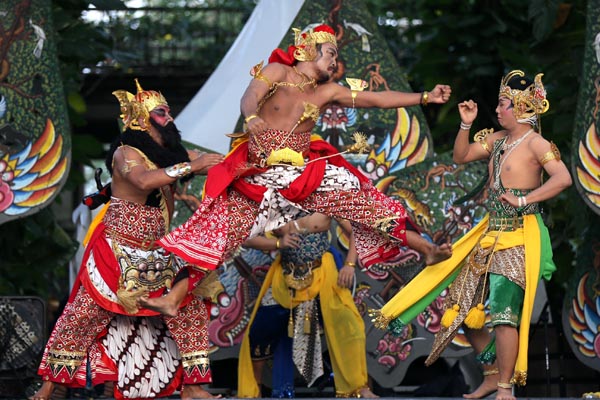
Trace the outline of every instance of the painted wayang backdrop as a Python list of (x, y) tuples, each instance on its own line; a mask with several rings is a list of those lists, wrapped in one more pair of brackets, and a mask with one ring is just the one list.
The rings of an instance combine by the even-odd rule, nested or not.
[(580, 207), (580, 214), (573, 217), (579, 220), (581, 230), (580, 247), (576, 261), (575, 271), (569, 284), (569, 290), (565, 298), (563, 313), (563, 329), (574, 353), (581, 363), (600, 371), (600, 139), (597, 126), (600, 122), (600, 1), (588, 1), (585, 52), (572, 147), (572, 173), (577, 190), (586, 206)]
[(70, 136), (62, 85), (56, 55), (56, 43), (52, 26), (51, 0), (2, 0), (0, 4), (0, 224), (31, 214), (48, 205), (58, 193), (67, 177), (70, 165)]

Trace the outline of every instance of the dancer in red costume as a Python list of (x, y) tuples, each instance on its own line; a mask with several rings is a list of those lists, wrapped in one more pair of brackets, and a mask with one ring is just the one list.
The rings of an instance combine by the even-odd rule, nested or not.
[[(181, 178), (192, 173), (204, 173), (224, 158), (216, 154), (194, 154), (194, 160), (181, 144), (181, 138), (173, 122), (168, 105), (162, 94), (155, 91), (145, 91), (137, 84), (138, 93), (134, 95), (125, 91), (113, 92), (120, 102), (125, 131), (115, 142), (107, 159), (107, 166), (112, 174), (112, 197), (99, 224), (95, 227), (88, 243), (77, 281), (69, 300), (48, 341), (39, 370), (45, 383), (31, 398), (35, 400), (49, 399), (57, 384), (73, 387), (86, 386), (86, 363), (90, 364), (94, 384), (115, 380), (115, 397), (140, 398), (165, 396), (184, 385), (180, 395), (184, 399), (212, 397), (200, 384), (212, 382), (208, 354), (208, 311), (205, 302), (191, 293), (207, 272), (191, 268), (172, 254), (168, 254), (154, 242), (166, 233), (172, 215), (175, 184)], [(163, 323), (146, 317), (157, 316), (155, 311), (137, 308), (139, 296), (146, 293), (151, 297), (162, 296), (178, 279), (188, 285), (176, 285), (185, 290), (177, 316), (161, 318)], [(145, 332), (160, 332), (157, 339), (152, 333), (134, 336), (143, 327), (150, 327)], [(197, 331), (194, 335), (187, 334), (191, 326)], [(167, 336), (165, 324), (172, 339)]]
[(438, 85), (430, 92), (417, 93), (356, 91), (329, 81), (336, 68), (338, 55), (335, 36), (331, 27), (323, 25), (304, 33), (296, 32), (296, 42), (285, 52), (277, 48), (272, 54), (268, 65), (262, 68), (262, 63), (252, 68), (254, 78), (241, 99), (241, 109), (247, 125), (247, 130), (224, 161), (210, 170), (205, 188), (205, 196), (199, 208), (187, 222), (160, 240), (162, 246), (192, 263), (213, 270), (246, 239), (276, 228), (295, 218), (302, 212), (315, 212), (352, 221), (360, 262), (366, 267), (399, 254), (401, 246), (409, 246), (422, 253), (428, 265), (451, 256), (451, 247), (446, 244), (437, 246), (422, 238), (401, 204), (378, 191), (371, 182), (345, 160), (331, 145), (310, 133), (325, 105), (334, 102), (343, 106), (393, 108), (432, 103), (445, 103), (451, 95), (450, 86)]

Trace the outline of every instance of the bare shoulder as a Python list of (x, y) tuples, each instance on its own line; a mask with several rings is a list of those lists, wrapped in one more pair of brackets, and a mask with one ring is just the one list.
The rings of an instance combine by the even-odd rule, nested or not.
[(288, 72), (289, 67), (284, 65), (280, 63), (270, 63), (263, 68), (261, 72), (262, 74), (267, 76), (274, 81), (279, 81), (284, 79)]
[(540, 134), (537, 134), (531, 138), (528, 143), (530, 150), (537, 154), (541, 154), (550, 151), (551, 147), (551, 142), (549, 141)]
[(114, 162), (118, 159), (123, 160), (141, 160), (142, 158), (140, 151), (135, 148), (128, 145), (120, 145), (115, 151), (113, 158)]
[(502, 138), (506, 136), (507, 133), (506, 130), (502, 130), (491, 133), (488, 137), (493, 141), (495, 141)]
[(506, 135), (506, 130), (501, 130), (499, 131), (493, 132), (486, 135), (485, 138), (488, 143), (492, 144), (496, 142), (496, 141), (505, 137)]
[(122, 145), (117, 148), (113, 156), (113, 162), (114, 170), (124, 172), (128, 172), (132, 168), (138, 165), (143, 165), (144, 161), (143, 157), (138, 150), (134, 148), (127, 145)]

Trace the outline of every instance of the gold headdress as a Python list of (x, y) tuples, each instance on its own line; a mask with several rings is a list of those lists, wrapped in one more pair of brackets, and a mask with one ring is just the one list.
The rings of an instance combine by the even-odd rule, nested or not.
[(294, 58), (299, 61), (313, 61), (317, 57), (316, 44), (331, 43), (337, 47), (337, 41), (333, 30), (330, 26), (322, 24), (316, 27), (315, 28), (303, 33), (298, 28), (292, 28), (295, 36), (294, 45), (295, 45)]
[(129, 128), (135, 130), (148, 130), (148, 128), (144, 128), (139, 124), (139, 119), (142, 118), (144, 122), (144, 126), (149, 127), (150, 112), (159, 106), (164, 105), (169, 106), (163, 95), (159, 92), (148, 90), (143, 90), (136, 77), (135, 81), (137, 89), (137, 93), (135, 96), (131, 93), (125, 90), (118, 90), (111, 93), (119, 100), (121, 111), (120, 117), (123, 122), (123, 131)]
[(513, 70), (506, 75), (501, 81), (499, 93), (499, 97), (505, 97), (511, 100), (514, 107), (513, 111), (515, 116), (519, 122), (537, 119), (537, 116), (546, 112), (549, 108), (549, 103), (546, 97), (546, 91), (542, 83), (541, 79), (543, 75), (542, 73), (536, 75), (533, 83), (528, 79), (524, 78), (524, 72), (519, 70)]

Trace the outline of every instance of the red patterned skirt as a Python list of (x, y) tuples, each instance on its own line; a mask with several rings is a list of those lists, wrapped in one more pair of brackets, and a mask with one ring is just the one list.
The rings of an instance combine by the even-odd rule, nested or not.
[(320, 140), (311, 142), (307, 165), (299, 167), (277, 165), (266, 168), (245, 169), (240, 174), (240, 165), (248, 165), (248, 145), (243, 143), (232, 152), (223, 163), (210, 169), (207, 181), (205, 196), (199, 207), (188, 221), (161, 239), (158, 244), (189, 262), (211, 270), (218, 266), (248, 238), (267, 230), (276, 228), (297, 217), (300, 212), (319, 212), (332, 217), (350, 220), (353, 225), (359, 257), (364, 267), (385, 261), (398, 255), (406, 244), (406, 233), (407, 213), (401, 203), (381, 193), (358, 171), (341, 156), (336, 155), (337, 151), (326, 142)]

